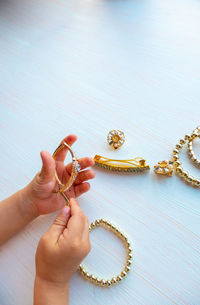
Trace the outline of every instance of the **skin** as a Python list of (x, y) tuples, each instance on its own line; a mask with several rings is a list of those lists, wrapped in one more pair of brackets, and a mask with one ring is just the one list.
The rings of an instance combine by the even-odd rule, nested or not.
[(76, 271), (80, 263), (89, 252), (91, 248), (89, 238), (89, 225), (87, 217), (83, 213), (75, 199), (70, 199), (70, 207), (64, 207), (46, 234), (44, 234), (39, 243), (36, 254), (36, 274), (34, 290), (34, 305), (56, 305), (54, 304), (65, 305), (69, 304), (69, 281), (74, 272)]
[[(42, 168), (28, 185), (0, 203), (0, 221), (1, 225), (0, 238), (0, 245), (7, 240), (31, 221), (41, 215), (50, 213), (60, 209), (62, 210), (47, 233), (40, 240), (36, 256), (36, 275), (34, 293), (34, 305), (46, 304), (48, 305), (55, 304), (59, 305), (68, 304), (69, 284), (69, 279), (76, 270), (82, 259), (86, 256), (90, 249), (89, 236), (89, 227), (87, 218), (81, 210), (77, 202), (74, 198), (78, 197), (90, 189), (90, 185), (87, 181), (94, 178), (94, 171), (87, 168), (94, 165), (93, 159), (89, 157), (81, 158), (78, 161), (81, 166), (81, 170), (71, 188), (65, 193), (70, 200), (70, 207), (67, 207), (65, 199), (59, 194), (52, 193), (56, 186), (55, 173), (55, 167), (60, 178), (64, 184), (70, 177), (72, 164), (64, 165), (64, 161), (67, 153), (67, 147), (58, 153), (56, 163), (49, 152), (45, 151), (41, 151)], [(77, 135), (70, 135), (63, 139), (71, 146), (77, 139)], [(71, 263), (66, 265), (66, 261)]]

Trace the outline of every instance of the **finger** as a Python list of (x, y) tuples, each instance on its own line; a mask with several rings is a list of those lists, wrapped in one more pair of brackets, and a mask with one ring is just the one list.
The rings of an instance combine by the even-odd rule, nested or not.
[(42, 168), (40, 172), (39, 176), (42, 180), (43, 182), (47, 182), (51, 181), (54, 177), (55, 173), (55, 162), (51, 155), (48, 151), (42, 151), (40, 154), (42, 161)]
[(57, 216), (52, 225), (48, 231), (48, 232), (52, 237), (57, 242), (60, 236), (64, 231), (70, 218), (70, 207), (65, 205), (62, 209), (60, 213)]
[(89, 222), (87, 217), (86, 220), (83, 233), (83, 239), (84, 237), (87, 241), (87, 238), (89, 241)]
[(89, 190), (90, 188), (90, 184), (87, 182), (85, 182), (78, 185), (75, 185), (74, 190), (76, 198), (77, 197), (78, 197)]
[(82, 237), (85, 225), (86, 218), (81, 209), (77, 201), (73, 198), (71, 198), (69, 202), (69, 204), (71, 211), (71, 217), (68, 223), (67, 229), (68, 229), (69, 234), (73, 235), (73, 239), (79, 238), (81, 239)]
[(79, 184), (83, 182), (94, 178), (95, 176), (95, 174), (93, 170), (86, 170), (81, 172), (80, 172), (77, 177), (75, 181), (75, 184)]
[[(84, 168), (90, 167), (94, 165), (94, 160), (90, 157), (86, 157), (78, 159), (78, 163), (80, 164), (81, 169), (86, 169)], [(66, 169), (68, 173), (71, 173), (72, 167), (72, 162), (70, 163), (67, 165), (66, 164)]]
[[(59, 161), (64, 162), (68, 149), (65, 145), (62, 150), (58, 152), (56, 157), (56, 161)], [(71, 134), (69, 135), (62, 140), (61, 143), (64, 141), (65, 142), (70, 146), (72, 146), (75, 141), (77, 140), (77, 136), (73, 134)]]

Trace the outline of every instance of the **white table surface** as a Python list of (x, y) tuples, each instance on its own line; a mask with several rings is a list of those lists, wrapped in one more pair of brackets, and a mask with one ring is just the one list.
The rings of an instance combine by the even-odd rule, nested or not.
[[(200, 122), (200, 2), (196, 0), (22, 0), (1, 0), (0, 5), (0, 131), (1, 150), (0, 177), (1, 199), (5, 198), (29, 182), (41, 166), (39, 152), (44, 149), (53, 152), (62, 138), (70, 133), (76, 133), (79, 139), (73, 147), (78, 157), (98, 154), (113, 158), (125, 158), (144, 157), (152, 167), (158, 161), (170, 158), (174, 146), (179, 138), (192, 131)], [(154, 174), (122, 176), (96, 169), (96, 178), (91, 184), (91, 191), (80, 198), (79, 203), (91, 221), (103, 217), (115, 223), (129, 235), (133, 243), (134, 253), (134, 262), (132, 271), (122, 283), (110, 289), (95, 287), (75, 273), (71, 281), (70, 305), (122, 305), (200, 305), (200, 190), (188, 186), (176, 177), (161, 179)], [(31, 305), (34, 276), (34, 256), (39, 238), (52, 223), (56, 213), (37, 219), (0, 248), (0, 305)], [(119, 272), (124, 262), (124, 250), (120, 242), (110, 234), (100, 229), (92, 233), (91, 237), (93, 249), (86, 260), (88, 267), (99, 275), (109, 276)], [(120, 129), (125, 132), (127, 141), (119, 151), (111, 151), (106, 143), (106, 135), (110, 129)], [(184, 166), (195, 176), (199, 177), (199, 170), (193, 167), (183, 153), (182, 158)], [(200, 147), (197, 142), (194, 148), (197, 154)]]

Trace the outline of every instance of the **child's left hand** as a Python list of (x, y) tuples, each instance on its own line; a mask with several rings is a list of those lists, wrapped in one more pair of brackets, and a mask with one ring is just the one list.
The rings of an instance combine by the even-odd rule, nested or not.
[[(41, 156), (43, 165), (41, 170), (34, 178), (26, 188), (28, 193), (29, 198), (33, 204), (36, 209), (36, 213), (39, 215), (53, 212), (63, 207), (66, 203), (65, 199), (58, 193), (52, 193), (56, 186), (55, 171), (56, 163), (50, 153), (46, 151), (42, 151)], [(82, 171), (78, 175), (73, 185), (65, 193), (69, 199), (73, 197), (75, 198), (88, 191), (90, 187), (90, 185), (86, 180), (93, 179), (95, 175), (93, 170), (85, 168), (95, 165), (93, 159), (89, 157), (85, 157), (78, 160)], [(67, 148), (59, 152), (56, 159), (61, 163), (61, 175), (63, 181), (67, 181), (71, 174), (71, 163), (65, 166), (64, 161), (67, 152)], [(69, 135), (63, 140), (71, 146), (77, 139), (77, 135)]]

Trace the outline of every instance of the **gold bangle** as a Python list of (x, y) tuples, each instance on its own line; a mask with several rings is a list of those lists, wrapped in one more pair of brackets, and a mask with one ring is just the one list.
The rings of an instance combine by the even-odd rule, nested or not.
[(110, 230), (121, 239), (124, 243), (126, 247), (127, 251), (127, 258), (126, 263), (124, 268), (120, 274), (107, 280), (97, 277), (91, 273), (90, 274), (82, 264), (79, 266), (79, 270), (82, 276), (87, 280), (96, 285), (98, 285), (104, 287), (109, 287), (120, 282), (127, 274), (130, 270), (130, 267), (132, 263), (132, 249), (129, 241), (126, 235), (125, 235), (115, 226), (108, 221), (103, 219), (99, 219), (101, 220), (95, 220), (97, 221), (91, 223), (89, 229), (90, 231), (97, 227), (102, 226)]
[(59, 189), (54, 191), (56, 193), (61, 193), (64, 197), (66, 199), (63, 193), (63, 192), (68, 190), (71, 187), (75, 180), (81, 168), (75, 155), (72, 149), (66, 142), (62, 142), (57, 148), (53, 154), (54, 161), (55, 160), (58, 153), (59, 152), (65, 147), (67, 147), (71, 154), (72, 158), (72, 168), (71, 175), (69, 179), (66, 184), (63, 184), (58, 177), (56, 170), (55, 172), (55, 177), (59, 187)]

